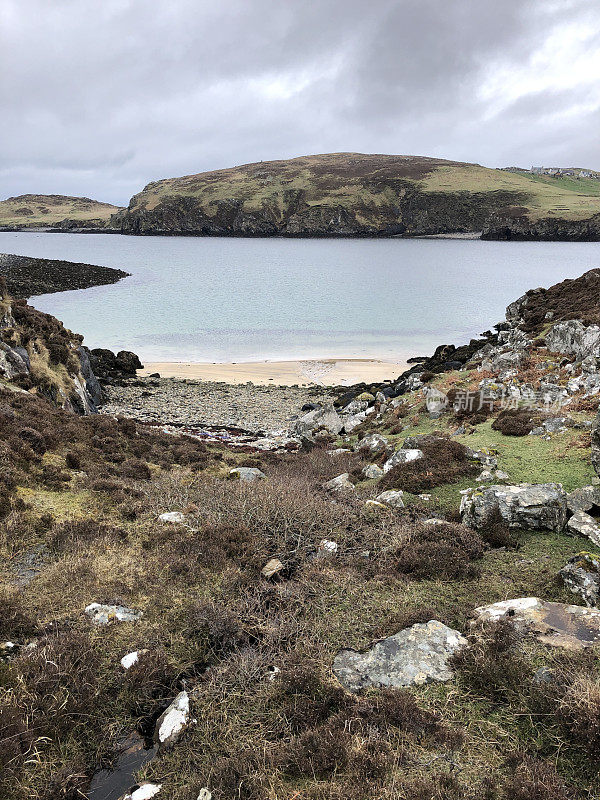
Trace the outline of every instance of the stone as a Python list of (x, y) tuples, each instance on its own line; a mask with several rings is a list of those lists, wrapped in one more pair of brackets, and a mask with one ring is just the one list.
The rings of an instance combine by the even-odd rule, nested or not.
[(328, 404), (311, 411), (295, 422), (292, 431), (292, 435), (297, 436), (302, 436), (309, 435), (322, 428), (336, 436), (341, 432), (344, 426), (344, 422), (332, 405)]
[(326, 558), (334, 556), (337, 554), (339, 548), (338, 543), (332, 540), (322, 539), (319, 543), (317, 550), (317, 557), (322, 558)]
[(563, 531), (566, 523), (566, 494), (560, 484), (523, 484), (513, 485), (495, 485), (464, 491), (460, 508), (463, 524), (478, 530), (492, 524), (498, 513), (509, 527), (537, 530)]
[(259, 480), (266, 479), (267, 476), (258, 468), (250, 467), (238, 467), (230, 470), (229, 475), (232, 478), (236, 478), (245, 483), (252, 483)]
[(178, 740), (182, 733), (190, 725), (190, 715), (189, 696), (186, 691), (181, 691), (157, 721), (156, 725), (154, 738), (161, 748), (169, 746), (173, 744)]
[(542, 424), (545, 430), (550, 433), (556, 433), (563, 432), (568, 428), (569, 418), (565, 417), (555, 417), (557, 418), (546, 419)]
[(266, 564), (261, 571), (262, 576), (267, 579), (271, 579), (278, 576), (284, 569), (283, 563), (277, 558), (271, 558)]
[(364, 411), (357, 414), (349, 416), (344, 418), (344, 422), (343, 431), (347, 434), (351, 433), (364, 422), (367, 416), (366, 412)]
[(332, 456), (336, 456), (352, 452), (349, 448), (335, 448), (337, 449), (329, 450), (327, 451), (328, 455)]
[(393, 453), (393, 455), (384, 463), (383, 468), (385, 474), (395, 467), (404, 464), (417, 460), (424, 457), (423, 452), (419, 449), (399, 449)]
[(377, 479), (383, 476), (384, 472), (382, 468), (375, 464), (369, 464), (363, 468), (362, 473), (367, 479)]
[(559, 574), (568, 590), (582, 598), (588, 607), (597, 607), (600, 595), (600, 555), (583, 552), (571, 558), (559, 572)]
[(198, 795), (197, 800), (212, 800), (212, 794), (210, 790), (206, 787), (203, 787), (200, 791)]
[(485, 469), (477, 476), (476, 481), (479, 482), (488, 482), (493, 480), (494, 476), (490, 470)]
[(161, 522), (173, 524), (181, 524), (185, 522), (185, 516), (182, 512), (176, 511), (167, 512), (160, 514), (158, 518)]
[(390, 507), (383, 503), (381, 503), (375, 500), (370, 499), (365, 502), (365, 512), (378, 512), (385, 511), (389, 513)]
[(347, 649), (341, 650), (335, 657), (333, 664), (333, 673), (344, 687), (353, 692), (372, 687), (389, 687), (398, 688), (424, 684), (433, 681), (448, 681), (452, 676), (450, 657), (466, 645), (466, 639), (457, 631), (436, 620), (432, 620), (427, 623), (418, 623), (378, 642), (363, 652)]
[(327, 491), (336, 492), (354, 491), (355, 489), (354, 485), (349, 480), (349, 473), (344, 473), (323, 484), (323, 488)]
[(567, 508), (571, 511), (590, 511), (595, 507), (600, 507), (600, 486), (582, 486), (581, 489), (576, 489), (567, 495)]
[(370, 403), (375, 401), (375, 396), (369, 392), (363, 392), (357, 396), (356, 400), (360, 401), (358, 402), (363, 402)]
[(508, 473), (505, 472), (501, 470), (496, 470), (495, 472), (495, 476), (497, 480), (507, 481), (510, 479)]
[(12, 348), (4, 342), (0, 341), (0, 376), (4, 377), (6, 380), (10, 381), (19, 376), (23, 376), (29, 374), (29, 367), (25, 358), (20, 354), (16, 348)]
[(395, 509), (400, 509), (404, 508), (403, 493), (401, 490), (387, 490), (380, 494), (376, 498), (376, 502), (381, 503)]
[(110, 605), (106, 604), (92, 603), (85, 608), (84, 612), (95, 624), (102, 625), (106, 625), (116, 621), (121, 622), (129, 622), (136, 621), (143, 616), (143, 612), (134, 610), (120, 605)]
[(148, 782), (140, 785), (138, 787), (122, 796), (121, 800), (149, 800), (157, 795), (160, 791), (162, 787), (162, 784), (156, 784)]
[(493, 622), (504, 619), (510, 622), (518, 631), (534, 636), (539, 642), (571, 650), (576, 650), (600, 645), (600, 611), (584, 607), (545, 601), (535, 597), (528, 597), (504, 601), (475, 609), (474, 615), (477, 622)]
[(387, 438), (376, 433), (372, 433), (362, 438), (358, 444), (357, 450), (372, 456), (377, 456), (386, 452), (389, 446), (389, 443)]
[(568, 520), (567, 527), (569, 532), (585, 536), (591, 540), (595, 546), (600, 547), (600, 527), (592, 516), (583, 511), (578, 511)]
[(128, 670), (133, 666), (138, 663), (140, 656), (145, 654), (149, 651), (147, 649), (143, 649), (138, 651), (133, 651), (125, 655), (120, 661), (121, 666), (124, 670)]

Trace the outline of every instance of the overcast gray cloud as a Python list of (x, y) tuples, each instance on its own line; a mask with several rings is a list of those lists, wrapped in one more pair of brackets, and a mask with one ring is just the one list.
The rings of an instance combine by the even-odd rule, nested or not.
[(342, 150), (430, 155), (477, 162), (492, 166), (537, 164), (600, 167), (600, 4), (587, 0), (268, 0), (73, 0), (0, 0), (0, 197), (29, 192), (76, 194), (123, 204), (150, 180), (260, 160)]

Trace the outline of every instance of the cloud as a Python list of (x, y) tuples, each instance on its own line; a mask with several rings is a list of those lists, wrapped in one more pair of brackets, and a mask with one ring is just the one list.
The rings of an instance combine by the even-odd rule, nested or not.
[(81, 194), (123, 204), (148, 181), (259, 160), (341, 150), (433, 155), (500, 166), (510, 164), (552, 163), (600, 168), (597, 135), (600, 110), (600, 7), (585, 0), (369, 0), (322, 0), (318, 3), (300, 3), (295, 0), (227, 0), (219, 5), (205, 0), (109, 0), (87, 5), (74, 0), (0, 0), (0, 98), (3, 115), (0, 139), (0, 177), (3, 195), (36, 192)]

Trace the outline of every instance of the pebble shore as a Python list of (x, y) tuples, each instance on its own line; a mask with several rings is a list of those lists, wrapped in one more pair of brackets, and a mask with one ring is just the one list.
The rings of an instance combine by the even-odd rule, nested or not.
[(301, 415), (301, 407), (307, 403), (332, 402), (334, 390), (318, 386), (306, 387), (284, 386), (259, 386), (249, 383), (236, 386), (218, 382), (205, 382), (167, 378), (139, 378), (121, 385), (109, 385), (104, 387), (105, 400), (100, 410), (104, 414), (120, 415), (142, 421), (189, 428), (216, 427), (237, 428), (254, 433), (288, 429), (295, 418)]

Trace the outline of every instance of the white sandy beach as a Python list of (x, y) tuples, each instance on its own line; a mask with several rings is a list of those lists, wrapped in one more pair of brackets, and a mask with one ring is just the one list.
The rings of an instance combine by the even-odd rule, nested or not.
[(147, 362), (142, 370), (138, 370), (138, 375), (143, 376), (158, 373), (163, 377), (183, 378), (206, 381), (219, 381), (231, 384), (243, 384), (249, 382), (259, 385), (279, 385), (283, 386), (316, 384), (321, 386), (336, 385), (351, 385), (362, 382), (374, 382), (397, 378), (408, 366), (406, 362), (371, 359), (352, 359), (336, 359), (226, 363)]

